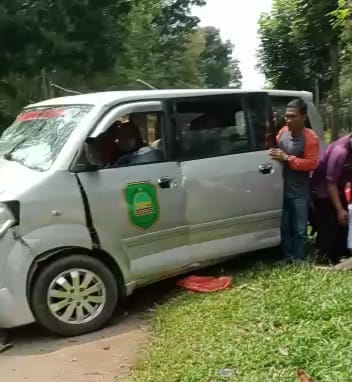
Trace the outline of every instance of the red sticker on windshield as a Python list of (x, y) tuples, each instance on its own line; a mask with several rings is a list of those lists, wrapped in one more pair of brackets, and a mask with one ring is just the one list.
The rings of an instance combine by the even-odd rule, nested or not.
[(30, 111), (21, 113), (15, 120), (21, 122), (26, 121), (40, 119), (51, 119), (60, 117), (64, 116), (64, 110), (62, 109), (45, 109), (47, 110), (34, 111)]

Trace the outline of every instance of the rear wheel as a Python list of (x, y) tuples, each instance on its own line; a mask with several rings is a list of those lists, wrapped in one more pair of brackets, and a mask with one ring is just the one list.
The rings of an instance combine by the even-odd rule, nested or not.
[(31, 306), (36, 319), (40, 324), (53, 333), (63, 336), (76, 336), (95, 331), (106, 325), (113, 315), (118, 299), (117, 283), (111, 271), (100, 261), (92, 257), (84, 255), (71, 255), (57, 260), (47, 265), (41, 270), (32, 287), (31, 300)]

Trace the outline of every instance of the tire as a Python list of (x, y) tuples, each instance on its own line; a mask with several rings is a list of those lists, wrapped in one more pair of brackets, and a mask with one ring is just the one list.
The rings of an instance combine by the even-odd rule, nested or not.
[(81, 335), (95, 331), (105, 326), (112, 317), (118, 301), (118, 290), (117, 283), (113, 274), (103, 263), (92, 257), (85, 255), (69, 255), (44, 266), (32, 285), (31, 294), (31, 308), (38, 323), (51, 332), (60, 336), (69, 337)]

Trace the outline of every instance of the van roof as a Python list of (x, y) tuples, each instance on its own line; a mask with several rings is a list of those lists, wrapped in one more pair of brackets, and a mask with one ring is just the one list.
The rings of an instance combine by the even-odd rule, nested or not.
[(71, 105), (91, 105), (103, 107), (106, 106), (111, 106), (118, 103), (142, 100), (155, 100), (172, 98), (191, 97), (216, 95), (237, 94), (255, 92), (269, 93), (270, 95), (300, 97), (308, 101), (312, 101), (313, 97), (312, 92), (300, 91), (274, 90), (267, 90), (263, 89), (257, 90), (233, 89), (176, 89), (170, 89), (166, 90), (148, 90), (126, 91), (115, 91), (83, 94), (50, 99), (26, 106), (28, 108), (46, 106)]

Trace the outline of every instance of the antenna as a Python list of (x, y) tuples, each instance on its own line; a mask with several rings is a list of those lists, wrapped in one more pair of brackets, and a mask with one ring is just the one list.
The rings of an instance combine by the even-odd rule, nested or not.
[(151, 89), (155, 90), (158, 89), (149, 83), (145, 81), (140, 79), (136, 79), (136, 82), (138, 82), (142, 84)]
[(73, 90), (69, 89), (67, 89), (58, 85), (51, 81), (49, 83), (50, 87), (51, 86), (65, 92), (78, 95), (83, 93)]

